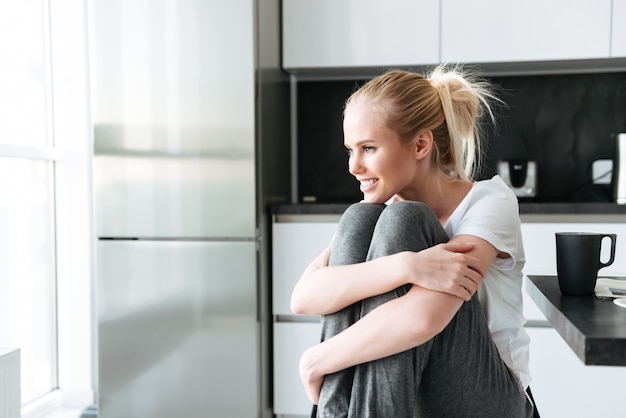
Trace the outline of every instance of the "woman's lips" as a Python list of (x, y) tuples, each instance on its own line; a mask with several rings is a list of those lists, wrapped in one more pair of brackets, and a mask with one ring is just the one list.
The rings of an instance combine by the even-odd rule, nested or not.
[(364, 180), (360, 180), (360, 189), (362, 192), (366, 192), (372, 189), (378, 181), (378, 179), (368, 179)]

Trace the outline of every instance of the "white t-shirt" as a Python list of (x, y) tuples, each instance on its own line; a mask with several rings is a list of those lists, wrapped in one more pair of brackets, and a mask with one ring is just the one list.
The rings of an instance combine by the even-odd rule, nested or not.
[(478, 296), (494, 341), (502, 358), (509, 368), (517, 374), (525, 389), (531, 381), (528, 367), (530, 338), (523, 328), (526, 321), (523, 315), (522, 285), (525, 260), (521, 233), (518, 203), (515, 195), (498, 175), (491, 179), (475, 182), (471, 190), (455, 210), (446, 223), (444, 228), (450, 237), (462, 234), (475, 236), (485, 240), (491, 244), (500, 252), (509, 254), (511, 258), (497, 258), (489, 269), (478, 291)]

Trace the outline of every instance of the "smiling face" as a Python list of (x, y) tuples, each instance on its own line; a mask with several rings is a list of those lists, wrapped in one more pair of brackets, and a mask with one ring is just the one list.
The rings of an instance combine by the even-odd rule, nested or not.
[(382, 123), (380, 115), (372, 111), (368, 105), (359, 100), (349, 104), (344, 113), (344, 143), (349, 155), (349, 171), (360, 183), (360, 189), (364, 196), (364, 201), (371, 203), (384, 203), (397, 193), (408, 199), (412, 195), (411, 190), (417, 175), (418, 160), (415, 145), (402, 144), (396, 133), (389, 129)]

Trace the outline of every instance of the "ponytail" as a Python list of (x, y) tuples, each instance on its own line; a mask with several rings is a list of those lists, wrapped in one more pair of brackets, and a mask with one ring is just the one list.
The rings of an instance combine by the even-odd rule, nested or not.
[(458, 66), (448, 69), (444, 65), (440, 65), (431, 72), (428, 79), (439, 95), (446, 122), (449, 139), (452, 168), (457, 177), (467, 180), (475, 178), (480, 170), (483, 156), (482, 135), (482, 125), (478, 122), (487, 113), (493, 124), (497, 123), (491, 105), (492, 101), (501, 102), (492, 91), (492, 86), (485, 81), (479, 80)]

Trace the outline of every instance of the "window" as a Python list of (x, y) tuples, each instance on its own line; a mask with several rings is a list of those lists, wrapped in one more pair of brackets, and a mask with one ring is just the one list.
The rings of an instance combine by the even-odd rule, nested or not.
[(30, 401), (52, 391), (57, 386), (56, 363), (56, 322), (54, 204), (54, 167), (55, 153), (52, 147), (50, 77), (48, 17), (45, 2), (41, 0), (0, 1), (0, 232), (0, 346), (21, 348), (22, 403)]
[(21, 348), (22, 417), (38, 417), (57, 406), (80, 409), (94, 403), (95, 369), (93, 290), (93, 228), (91, 194), (91, 170), (92, 140), (89, 107), (88, 71), (87, 2), (79, 0), (0, 0), (0, 346)]

